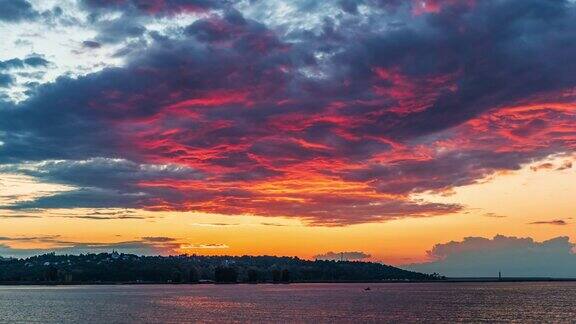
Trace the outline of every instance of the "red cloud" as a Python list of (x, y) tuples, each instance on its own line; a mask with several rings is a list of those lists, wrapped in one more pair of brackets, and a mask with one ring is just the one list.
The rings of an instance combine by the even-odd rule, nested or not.
[(214, 91), (211, 93), (209, 93), (201, 97), (195, 97), (190, 99), (186, 99), (172, 104), (163, 109), (170, 110), (179, 110), (187, 108), (206, 106), (216, 106), (229, 104), (234, 103), (241, 103), (247, 106), (252, 104), (246, 100), (248, 96), (248, 92), (238, 91)]
[(412, 0), (412, 13), (415, 15), (419, 15), (427, 13), (437, 13), (441, 12), (443, 8), (453, 6), (459, 6), (470, 7), (476, 4), (476, 0)]
[[(73, 177), (58, 169), (37, 175), (106, 192), (105, 199), (91, 199), (84, 204), (104, 204), (118, 192), (125, 193), (114, 202), (154, 210), (184, 210), (234, 214), (298, 217), (317, 224), (338, 225), (379, 221), (403, 217), (423, 217), (456, 212), (464, 207), (413, 200), (413, 193), (431, 192), (444, 193), (455, 187), (472, 184), (498, 172), (516, 170), (525, 164), (556, 154), (564, 154), (576, 150), (576, 107), (574, 45), (573, 11), (559, 2), (515, 1), (480, 2), (448, 0), (442, 1), (418, 1), (429, 14), (416, 18), (402, 11), (396, 18), (407, 21), (397, 26), (355, 26), (346, 21), (332, 25), (327, 21), (321, 32), (287, 32), (245, 18), (232, 10), (195, 21), (176, 37), (157, 40), (145, 51), (128, 56), (126, 66), (74, 79), (63, 78), (38, 90), (38, 94), (15, 109), (0, 109), (3, 149), (10, 160), (86, 160), (96, 157), (131, 160), (130, 167), (117, 167), (119, 175), (103, 177), (113, 171), (108, 160), (107, 172), (97, 173), (102, 164), (83, 172), (84, 177)], [(166, 164), (189, 170), (195, 176), (179, 177), (177, 172), (161, 172)], [(179, 1), (158, 1), (149, 6), (155, 13), (168, 3), (178, 9)], [(511, 19), (490, 19), (506, 9)], [(456, 9), (467, 9), (466, 15), (459, 16)], [(74, 197), (90, 197), (90, 190)], [(146, 167), (152, 165), (156, 166), (152, 175)], [(100, 175), (96, 177), (85, 177), (86, 172)], [(549, 5), (548, 11), (534, 10)]]

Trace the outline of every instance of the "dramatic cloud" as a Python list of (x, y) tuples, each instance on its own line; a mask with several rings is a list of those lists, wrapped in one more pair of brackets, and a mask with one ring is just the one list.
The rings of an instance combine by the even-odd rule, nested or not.
[[(147, 194), (139, 189), (138, 183), (147, 179), (163, 179), (167, 180), (200, 179), (201, 175), (188, 167), (168, 164), (160, 165), (137, 164), (128, 160), (96, 158), (82, 161), (62, 160), (57, 161), (49, 160), (38, 163), (31, 163), (14, 165), (8, 164), (0, 167), (0, 172), (15, 172), (33, 177), (46, 182), (74, 185), (79, 188), (20, 203), (12, 207), (20, 209), (33, 208), (55, 208), (78, 207), (92, 208), (103, 207), (136, 207), (141, 205), (144, 200), (155, 198), (152, 191)], [(111, 215), (93, 214), (84, 216), (85, 218), (100, 219), (110, 218)], [(124, 215), (123, 218), (134, 218), (134, 215)], [(117, 214), (114, 218), (120, 218)]]
[(0, 88), (4, 88), (8, 87), (14, 83), (14, 79), (11, 75), (7, 74), (4, 74), (0, 73)]
[(327, 253), (314, 256), (314, 259), (321, 260), (333, 260), (337, 261), (339, 260), (350, 261), (354, 261), (366, 259), (370, 257), (370, 255), (362, 252), (327, 252)]
[(436, 272), (451, 277), (497, 277), (500, 270), (504, 276), (513, 277), (543, 277), (576, 278), (576, 256), (574, 252), (575, 245), (569, 241), (569, 237), (559, 237), (541, 242), (537, 242), (530, 238), (520, 238), (497, 235), (492, 239), (477, 237), (469, 237), (460, 242), (452, 242), (436, 245), (427, 253), (434, 261), (426, 263), (410, 265), (409, 268), (419, 271), (430, 273)]
[[(565, 169), (571, 166), (569, 155), (576, 147), (576, 4), (568, 0), (438, 1), (343, 1), (327, 2), (297, 1), (285, 5), (276, 1), (85, 1), (79, 4), (96, 36), (77, 45), (83, 48), (122, 46), (123, 64), (76, 77), (62, 76), (52, 83), (35, 86), (27, 100), (18, 103), (0, 100), (0, 171), (33, 176), (40, 181), (71, 186), (73, 190), (14, 204), (10, 208), (129, 208), (296, 217), (318, 225), (340, 225), (383, 221), (405, 217), (427, 217), (459, 212), (464, 206), (415, 200), (413, 194), (450, 192), (454, 187), (473, 184), (498, 172), (514, 170), (552, 155), (568, 157), (564, 165), (541, 169)], [(11, 75), (0, 76), (0, 86), (12, 87)], [(165, 27), (168, 20), (187, 23)]]
[(0, 61), (0, 70), (21, 69), (27, 67), (43, 67), (48, 66), (50, 62), (40, 56), (31, 56), (23, 59), (16, 58), (4, 61)]
[(210, 9), (215, 9), (223, 6), (226, 1), (222, 0), (151, 0), (147, 1), (137, 0), (119, 0), (113, 1), (91, 0), (81, 0), (81, 3), (87, 8), (91, 10), (102, 11), (117, 11), (130, 14), (151, 15), (170, 15), (178, 13), (204, 11)]

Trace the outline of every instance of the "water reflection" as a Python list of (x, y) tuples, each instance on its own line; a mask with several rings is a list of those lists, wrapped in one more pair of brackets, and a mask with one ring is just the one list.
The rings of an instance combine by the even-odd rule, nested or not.
[(187, 322), (199, 320), (221, 322), (225, 321), (370, 322), (388, 322), (392, 321), (411, 322), (498, 321), (569, 322), (576, 318), (576, 283), (469, 283), (447, 284), (399, 284), (370, 284), (371, 290), (365, 291), (366, 284), (317, 284), (261, 285), (104, 286), (48, 287), (0, 287), (0, 322), (110, 322), (114, 323), (137, 322)]

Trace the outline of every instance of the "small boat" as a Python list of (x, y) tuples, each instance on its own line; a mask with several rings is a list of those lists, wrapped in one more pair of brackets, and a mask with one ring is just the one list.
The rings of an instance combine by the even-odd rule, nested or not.
[(369, 291), (372, 289), (370, 287), (366, 287), (365, 289), (364, 287), (364, 291)]

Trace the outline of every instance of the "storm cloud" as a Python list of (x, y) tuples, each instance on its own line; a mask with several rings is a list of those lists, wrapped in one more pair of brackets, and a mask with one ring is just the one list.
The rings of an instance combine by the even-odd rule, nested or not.
[[(343, 225), (390, 220), (405, 217), (427, 217), (458, 212), (465, 206), (414, 200), (413, 193), (440, 193), (477, 182), (497, 172), (514, 170), (545, 157), (573, 153), (576, 143), (576, 60), (576, 5), (568, 0), (431, 1), (422, 7), (422, 1), (342, 1), (326, 4), (300, 0), (289, 8), (311, 19), (303, 24), (298, 16), (273, 20), (274, 10), (267, 18), (260, 10), (274, 8), (275, 2), (255, 1), (248, 10), (243, 1), (124, 1), (83, 1), (80, 6), (90, 17), (98, 36), (86, 46), (93, 48), (137, 38), (140, 44), (126, 53), (124, 64), (77, 77), (62, 76), (53, 83), (38, 85), (28, 99), (20, 102), (0, 101), (0, 168), (48, 182), (68, 185), (77, 189), (12, 205), (12, 209), (37, 208), (111, 207), (296, 217), (317, 225)], [(172, 29), (167, 35), (147, 30), (146, 22), (184, 14), (196, 17), (186, 26)], [(106, 21), (114, 11), (118, 21)], [(11, 87), (9, 75), (2, 84)]]

